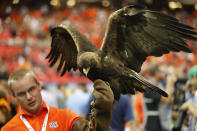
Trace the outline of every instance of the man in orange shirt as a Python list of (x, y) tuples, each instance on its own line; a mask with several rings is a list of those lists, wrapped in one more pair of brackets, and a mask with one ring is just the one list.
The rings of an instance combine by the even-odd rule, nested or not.
[(24, 69), (20, 69), (15, 72), (11, 74), (8, 80), (8, 84), (13, 96), (19, 104), (20, 106), (19, 112), (0, 130), (5, 131), (36, 131), (50, 131), (54, 130), (59, 131), (84, 131), (88, 130), (89, 131), (93, 129), (99, 131), (107, 131), (109, 127), (111, 119), (111, 116), (114, 98), (112, 91), (106, 83), (101, 80), (96, 80), (94, 83), (94, 91), (93, 93), (95, 97), (94, 105), (94, 113), (93, 118), (95, 119), (91, 122), (79, 116), (75, 113), (68, 109), (63, 110), (48, 106), (43, 101), (41, 95), (41, 89), (40, 84), (32, 71)]

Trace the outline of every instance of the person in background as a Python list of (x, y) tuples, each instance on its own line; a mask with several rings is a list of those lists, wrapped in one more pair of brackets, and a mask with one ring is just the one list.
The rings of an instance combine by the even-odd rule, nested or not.
[(192, 131), (197, 130), (197, 122), (196, 124), (197, 116), (197, 67), (196, 65), (192, 67), (189, 71), (188, 75), (188, 79), (187, 86), (189, 91), (191, 95), (191, 98), (185, 102), (185, 103), (181, 105), (181, 110), (186, 111), (189, 115), (189, 122), (188, 131)]
[(17, 104), (12, 97), (8, 89), (8, 87), (7, 80), (0, 80), (0, 91), (4, 93), (2, 94), (5, 94), (6, 98), (6, 100), (11, 108), (11, 115), (12, 117), (16, 114), (17, 110), (17, 106), (18, 108)]
[(42, 85), (41, 88), (42, 88), (41, 93), (42, 99), (44, 100), (46, 104), (54, 107), (58, 108), (58, 101), (56, 95), (52, 92), (49, 91), (45, 85)]
[(197, 79), (197, 65), (194, 66), (189, 70), (188, 75), (188, 79)]
[(66, 96), (66, 91), (67, 83), (62, 83), (58, 85), (57, 90), (58, 88), (57, 93), (58, 107), (60, 109), (64, 109), (65, 107), (65, 103), (67, 99)]
[[(145, 112), (146, 117), (145, 122), (145, 131), (161, 131), (170, 130), (172, 129), (171, 114), (170, 109), (170, 105), (172, 102), (173, 98), (172, 96), (174, 84), (175, 83), (177, 78), (173, 75), (169, 75), (168, 77), (167, 75), (166, 86), (165, 90), (168, 94), (168, 97), (164, 97), (157, 93), (153, 92), (148, 88), (146, 92), (144, 94)], [(164, 90), (164, 86), (162, 85), (162, 81), (166, 79), (165, 65), (160, 64), (155, 64), (153, 65), (152, 65), (149, 71), (150, 76), (149, 80), (150, 82)], [(163, 105), (160, 104), (162, 103)]]
[(143, 131), (144, 129), (144, 106), (143, 93), (141, 92), (137, 92), (133, 97), (132, 95), (133, 110), (135, 118), (136, 127), (138, 130), (139, 131)]
[(68, 108), (72, 110), (74, 112), (81, 116), (85, 116), (86, 112), (86, 108), (88, 103), (89, 98), (89, 94), (87, 93), (86, 84), (84, 83), (79, 83), (76, 88), (71, 95), (67, 100), (65, 106), (66, 104), (66, 108)]
[(24, 69), (20, 69), (10, 74), (8, 81), (8, 85), (11, 91), (14, 98), (19, 103), (20, 107), (18, 113), (7, 123), (1, 129), (1, 131), (7, 131), (16, 130), (21, 131), (29, 129), (30, 131), (37, 130), (58, 131), (62, 130), (67, 131), (82, 131), (95, 129), (95, 131), (108, 131), (110, 123), (114, 99), (113, 93), (111, 89), (104, 81), (100, 80), (96, 80), (94, 83), (94, 91), (93, 93), (95, 97), (95, 101), (93, 103), (94, 110), (92, 116), (91, 122), (73, 112), (69, 109), (58, 109), (54, 107), (48, 106), (43, 100), (41, 94), (41, 87), (39, 82), (34, 74), (31, 70)]
[[(128, 95), (120, 95), (120, 97), (119, 101), (115, 101), (114, 108), (112, 112), (112, 120), (110, 126), (110, 131), (123, 131), (125, 130), (130, 131), (130, 130), (134, 131), (135, 125), (134, 121), (134, 117), (133, 110), (130, 98)], [(87, 110), (86, 117), (87, 115), (87, 118), (90, 113), (92, 108), (87, 103), (88, 107), (87, 105)], [(93, 99), (94, 101), (94, 96), (91, 96), (89, 100), (89, 104)]]
[(8, 101), (7, 102), (7, 97), (4, 91), (0, 90), (0, 129), (11, 119), (12, 115), (11, 108)]

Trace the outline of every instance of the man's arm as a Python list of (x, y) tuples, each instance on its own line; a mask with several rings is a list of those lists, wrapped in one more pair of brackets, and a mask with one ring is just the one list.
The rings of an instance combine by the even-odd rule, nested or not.
[(190, 103), (192, 102), (188, 101), (186, 102), (181, 106), (181, 110), (185, 110), (189, 113), (187, 114), (190, 114), (196, 118), (197, 118), (197, 107), (195, 107)]
[[(100, 80), (96, 80), (94, 83), (94, 89), (93, 94), (95, 98), (95, 99), (93, 103), (93, 113), (94, 111), (93, 118), (94, 118), (93, 123), (92, 123), (95, 130), (96, 131), (108, 131), (110, 126), (112, 116), (112, 112), (114, 100), (114, 96), (112, 91), (111, 89), (104, 81)], [(72, 128), (72, 131), (93, 131), (88, 129), (91, 127), (89, 127), (90, 121), (86, 120), (85, 118), (80, 118), (82, 119), (77, 119)]]
[(161, 97), (161, 102), (167, 104), (172, 104), (173, 100), (173, 94), (174, 88), (173, 90), (176, 80), (177, 82), (177, 77), (174, 75), (168, 75), (167, 78), (166, 89), (165, 90), (168, 95), (168, 97)]

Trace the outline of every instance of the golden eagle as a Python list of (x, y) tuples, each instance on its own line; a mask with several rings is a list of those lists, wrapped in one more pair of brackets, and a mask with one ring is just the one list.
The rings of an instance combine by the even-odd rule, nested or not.
[(137, 91), (144, 92), (147, 87), (166, 97), (169, 95), (166, 92), (160, 89), (146, 80), (144, 77), (139, 74), (141, 67), (147, 56), (160, 56), (169, 52), (172, 51), (178, 52), (179, 51), (191, 52), (184, 40), (197, 40), (195, 36), (197, 34), (192, 27), (182, 24), (176, 19), (156, 11), (149, 10), (139, 5), (133, 5), (124, 7), (114, 12), (110, 15), (101, 49), (97, 49), (95, 45), (82, 34), (72, 27), (67, 25), (59, 25), (51, 30), (52, 41), (51, 44), (51, 49), (47, 57), (51, 67), (60, 59), (60, 63), (56, 71), (61, 72), (61, 76), (72, 69), (74, 70), (78, 69), (91, 80), (101, 79), (108, 82), (114, 94), (115, 100), (119, 99), (120, 93), (124, 94), (129, 93), (133, 94)]

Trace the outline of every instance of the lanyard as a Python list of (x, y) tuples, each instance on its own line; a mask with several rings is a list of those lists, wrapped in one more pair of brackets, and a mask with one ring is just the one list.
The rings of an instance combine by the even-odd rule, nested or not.
[[(30, 131), (34, 131), (34, 130), (27, 120), (21, 115), (20, 114), (20, 119), (21, 119), (28, 129)], [(42, 131), (46, 131), (46, 129), (48, 118), (49, 110), (49, 106), (47, 106), (48, 111), (45, 117), (42, 128)]]

